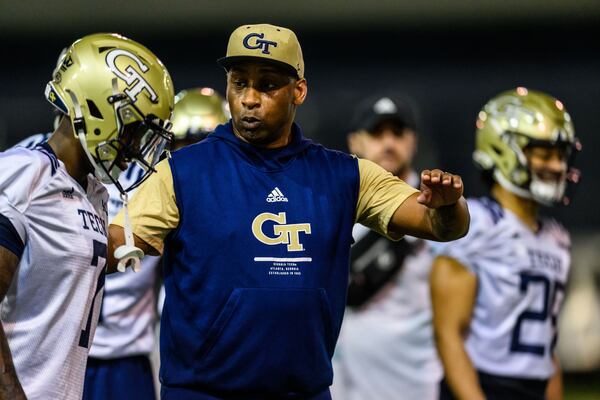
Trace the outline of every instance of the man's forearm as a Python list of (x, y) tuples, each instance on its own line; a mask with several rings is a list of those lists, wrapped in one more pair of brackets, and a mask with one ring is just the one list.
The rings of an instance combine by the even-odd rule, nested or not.
[(448, 335), (437, 338), (437, 345), (439, 354), (443, 364), (444, 370), (445, 378), (455, 397), (460, 400), (476, 400), (485, 399), (485, 396), (479, 384), (477, 373), (472, 364), (464, 348), (464, 344), (460, 335)]
[[(125, 244), (125, 235), (124, 228), (118, 225), (109, 224), (109, 231), (107, 257), (107, 267), (106, 271), (108, 275), (117, 272), (117, 265), (119, 261), (114, 255), (114, 251), (120, 246)], [(135, 246), (142, 250), (145, 255), (160, 255), (160, 253), (141, 239), (134, 233), (133, 234)]]
[(22, 400), (27, 398), (19, 381), (16, 373), (7, 339), (2, 325), (0, 323), (0, 400)]
[(464, 236), (468, 231), (470, 218), (466, 200), (462, 197), (454, 204), (440, 207), (428, 210), (432, 231), (436, 238), (441, 241), (446, 241), (455, 240)]
[(546, 400), (563, 400), (563, 390), (562, 371), (556, 355), (554, 355), (553, 359), (555, 367), (555, 371), (553, 375), (550, 379), (547, 386), (546, 393)]

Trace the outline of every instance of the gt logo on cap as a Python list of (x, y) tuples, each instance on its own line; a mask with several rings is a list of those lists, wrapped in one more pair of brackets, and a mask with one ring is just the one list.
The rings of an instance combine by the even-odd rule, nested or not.
[[(272, 41), (264, 40), (264, 33), (251, 33), (246, 36), (243, 40), (243, 45), (247, 48), (252, 50), (257, 49), (262, 49), (262, 54), (270, 54), (269, 50), (269, 46), (277, 47), (277, 43)], [(249, 44), (252, 38), (257, 38), (254, 45)]]
[(122, 49), (116, 49), (109, 52), (106, 56), (106, 63), (112, 72), (127, 83), (128, 88), (123, 91), (134, 101), (138, 100), (137, 97), (144, 89), (147, 91), (151, 101), (156, 102), (158, 98), (157, 94), (147, 81), (130, 65), (126, 67), (124, 72), (120, 70), (116, 65), (116, 58), (120, 56), (126, 57), (134, 61), (143, 73), (147, 72), (149, 69), (137, 56), (130, 52)]

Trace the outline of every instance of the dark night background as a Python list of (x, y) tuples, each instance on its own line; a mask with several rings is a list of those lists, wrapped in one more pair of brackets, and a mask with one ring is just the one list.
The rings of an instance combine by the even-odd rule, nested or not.
[[(369, 95), (391, 93), (406, 97), (416, 109), (420, 139), (416, 168), (436, 167), (462, 174), (468, 196), (484, 193), (471, 159), (474, 142), (474, 124), (478, 111), (487, 100), (502, 91), (520, 86), (541, 90), (561, 99), (570, 113), (583, 148), (577, 163), (584, 175), (572, 207), (548, 210), (565, 224), (574, 235), (574, 263), (579, 271), (588, 271), (572, 281), (591, 285), (600, 274), (600, 213), (598, 209), (600, 194), (600, 41), (600, 0), (549, 1), (537, 0), (480, 1), (468, 0), (446, 1), (424, 0), (417, 2), (384, 0), (364, 2), (339, 0), (291, 2), (270, 0), (257, 3), (241, 1), (89, 1), (63, 0), (51, 3), (40, 0), (14, 2), (0, 1), (0, 150), (25, 137), (51, 128), (51, 108), (44, 98), (43, 91), (61, 49), (83, 35), (101, 31), (117, 32), (143, 43), (161, 58), (171, 73), (176, 90), (197, 86), (211, 86), (224, 94), (224, 73), (214, 60), (224, 55), (229, 34), (237, 26), (246, 23), (269, 23), (289, 27), (297, 33), (303, 48), (309, 89), (307, 101), (298, 111), (297, 119), (306, 135), (329, 147), (346, 150), (345, 138), (356, 102)], [(567, 353), (596, 356), (592, 361), (571, 364), (573, 370), (600, 366), (600, 305), (597, 294), (593, 303), (574, 303), (572, 315), (590, 315), (584, 319), (567, 319), (577, 335), (587, 332), (585, 346), (571, 348)], [(591, 380), (583, 378), (583, 386), (590, 385)]]

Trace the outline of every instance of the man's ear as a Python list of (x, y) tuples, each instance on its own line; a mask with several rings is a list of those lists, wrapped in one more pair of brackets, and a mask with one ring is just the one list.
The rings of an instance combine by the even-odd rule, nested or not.
[(307, 82), (305, 78), (301, 78), (303, 79), (300, 79), (295, 82), (294, 93), (294, 102), (293, 100), (294, 105), (298, 106), (302, 104), (305, 100), (307, 95)]

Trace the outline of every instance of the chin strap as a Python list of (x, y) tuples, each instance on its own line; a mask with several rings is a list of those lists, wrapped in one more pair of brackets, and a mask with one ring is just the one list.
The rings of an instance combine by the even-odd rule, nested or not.
[(127, 193), (121, 193), (121, 198), (123, 202), (124, 218), (124, 222), (125, 244), (118, 247), (114, 252), (114, 257), (120, 261), (118, 261), (117, 270), (120, 272), (125, 272), (128, 265), (130, 265), (134, 272), (139, 272), (141, 268), (141, 260), (144, 256), (144, 252), (142, 250), (135, 246), (128, 210), (128, 198)]

